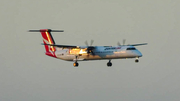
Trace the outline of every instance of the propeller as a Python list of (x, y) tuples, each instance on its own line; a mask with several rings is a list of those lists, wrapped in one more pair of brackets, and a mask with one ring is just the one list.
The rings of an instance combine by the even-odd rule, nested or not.
[(87, 41), (86, 39), (85, 43), (87, 47), (87, 51), (88, 57), (90, 53), (93, 55), (95, 55), (93, 51), (93, 49), (96, 47), (92, 46), (92, 45), (94, 41), (95, 40), (91, 40), (90, 45), (90, 47)]
[[(91, 47), (94, 41), (95, 40), (93, 40), (91, 40), (90, 45)], [(88, 47), (89, 45), (87, 41), (86, 39), (85, 43)]]

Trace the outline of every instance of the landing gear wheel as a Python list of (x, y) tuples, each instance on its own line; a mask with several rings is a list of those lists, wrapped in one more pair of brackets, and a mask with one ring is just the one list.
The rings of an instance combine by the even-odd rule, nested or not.
[(111, 61), (110, 63), (109, 61), (107, 64), (108, 67), (111, 67), (112, 65)]
[(111, 60), (109, 60), (109, 62), (107, 64), (108, 67), (111, 67), (112, 65)]
[(74, 67), (78, 67), (79, 65), (77, 62), (77, 60), (78, 56), (75, 56), (76, 60), (73, 64)]
[(140, 61), (137, 59), (134, 61), (137, 63)]
[(80, 65), (76, 62), (74, 63), (73, 64), (74, 67), (78, 67)]

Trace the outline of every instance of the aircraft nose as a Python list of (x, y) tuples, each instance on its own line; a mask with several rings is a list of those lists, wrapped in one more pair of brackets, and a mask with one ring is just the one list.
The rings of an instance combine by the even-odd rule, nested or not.
[(140, 51), (136, 51), (136, 53), (135, 53), (137, 57), (142, 57), (142, 53)]

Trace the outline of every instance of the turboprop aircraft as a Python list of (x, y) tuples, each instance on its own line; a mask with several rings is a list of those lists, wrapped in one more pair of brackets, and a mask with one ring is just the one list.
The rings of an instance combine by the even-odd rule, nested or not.
[(92, 46), (93, 42), (93, 40), (92, 39), (90, 44), (89, 46), (87, 41), (85, 41), (86, 46), (68, 45), (59, 45), (55, 44), (55, 42), (52, 36), (51, 32), (65, 32), (62, 30), (57, 30), (45, 29), (41, 29), (39, 30), (29, 30), (29, 32), (40, 32), (42, 36), (43, 40), (43, 44), (45, 47), (46, 52), (45, 54), (51, 57), (68, 61), (74, 61), (73, 65), (74, 67), (78, 67), (79, 65), (78, 61), (98, 60), (105, 60), (103, 59), (109, 60), (107, 64), (108, 67), (111, 67), (112, 65), (111, 59), (120, 59), (135, 58), (135, 63), (139, 62), (139, 57), (142, 57), (142, 53), (133, 46), (147, 45), (147, 43), (138, 44), (124, 45), (125, 44), (125, 40), (123, 40), (123, 45), (121, 45), (118, 41), (118, 46)]

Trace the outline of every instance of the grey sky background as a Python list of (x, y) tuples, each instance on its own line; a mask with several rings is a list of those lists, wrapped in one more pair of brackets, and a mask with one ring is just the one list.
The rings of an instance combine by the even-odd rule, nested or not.
[[(179, 45), (180, 41), (180, 11), (179, 13), (180, 5), (179, 0), (13, 0), (1, 0), (0, 3), (0, 84), (0, 101), (73, 101), (155, 101), (179, 101), (180, 87), (180, 78), (179, 55), (180, 49)], [(94, 45), (117, 45), (118, 40), (122, 43), (122, 39), (127, 39), (127, 44), (148, 42), (147, 46), (136, 47), (142, 52), (143, 56), (140, 60), (140, 62), (136, 64), (133, 59), (121, 60), (123, 59), (112, 60), (113, 67), (109, 68), (106, 66), (107, 60), (98, 61), (80, 62), (80, 66), (78, 68), (74, 68), (71, 62), (55, 59), (44, 55), (45, 49), (41, 44), (42, 40), (40, 33), (32, 33), (26, 32), (30, 29), (42, 29), (40, 28), (62, 29), (66, 32), (62, 33), (52, 33), (57, 44), (61, 44), (84, 45), (85, 40), (95, 40)]]

